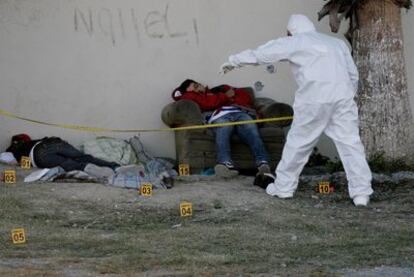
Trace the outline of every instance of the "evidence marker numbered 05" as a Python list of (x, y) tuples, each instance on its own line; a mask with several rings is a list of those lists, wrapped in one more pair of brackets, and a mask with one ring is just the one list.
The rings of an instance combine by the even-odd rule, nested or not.
[(18, 229), (13, 229), (11, 232), (11, 236), (13, 244), (22, 244), (26, 243), (26, 239), (25, 230), (22, 228), (16, 228)]

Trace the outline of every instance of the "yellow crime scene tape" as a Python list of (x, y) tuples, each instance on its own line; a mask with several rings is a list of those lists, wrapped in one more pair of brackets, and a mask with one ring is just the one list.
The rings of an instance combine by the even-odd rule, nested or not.
[(21, 120), (42, 125), (75, 130), (86, 132), (90, 132), (97, 133), (101, 132), (112, 133), (133, 133), (156, 132), (163, 132), (180, 131), (200, 129), (215, 128), (219, 127), (249, 124), (264, 123), (284, 121), (293, 119), (293, 116), (289, 116), (273, 118), (269, 118), (253, 120), (233, 122), (210, 124), (196, 125), (181, 127), (171, 128), (149, 129), (116, 129), (93, 127), (83, 126), (67, 124), (61, 124), (45, 122), (31, 119), (16, 115), (7, 111), (0, 109), (0, 115), (7, 117)]

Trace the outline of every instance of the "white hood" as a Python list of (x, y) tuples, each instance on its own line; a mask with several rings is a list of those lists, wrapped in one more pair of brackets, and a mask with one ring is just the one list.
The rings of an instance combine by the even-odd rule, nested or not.
[(291, 15), (291, 16), (288, 23), (287, 30), (293, 35), (301, 33), (316, 31), (314, 24), (311, 22), (309, 18), (304, 15), (298, 14), (293, 14), (295, 15)]

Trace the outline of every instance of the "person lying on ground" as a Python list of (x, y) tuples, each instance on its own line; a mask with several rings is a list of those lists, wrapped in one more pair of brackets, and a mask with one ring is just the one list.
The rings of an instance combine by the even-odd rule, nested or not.
[(121, 165), (113, 162), (108, 162), (83, 153), (67, 142), (57, 137), (48, 137), (38, 140), (32, 140), (27, 134), (13, 135), (11, 144), (6, 151), (13, 153), (17, 161), (20, 161), (23, 156), (29, 156), (33, 167), (44, 168), (49, 168), (60, 167), (67, 172), (75, 170), (85, 171), (87, 173), (99, 178), (109, 177), (113, 174), (115, 169)]
[[(193, 80), (187, 79), (177, 88), (173, 92), (173, 99), (177, 101), (182, 99), (191, 100), (198, 104), (202, 112), (208, 112), (206, 123), (222, 123), (253, 120), (256, 116), (256, 112), (253, 108), (251, 95), (245, 90), (241, 88), (236, 88), (226, 85), (219, 86), (211, 89)], [(215, 170), (217, 176), (226, 177), (236, 176), (238, 173), (231, 157), (231, 144), (230, 139), (233, 133), (238, 135), (242, 141), (250, 147), (253, 153), (258, 170), (258, 174), (270, 173), (269, 160), (269, 156), (260, 135), (256, 124), (242, 124), (244, 125), (228, 126), (214, 128), (217, 156), (217, 163)]]

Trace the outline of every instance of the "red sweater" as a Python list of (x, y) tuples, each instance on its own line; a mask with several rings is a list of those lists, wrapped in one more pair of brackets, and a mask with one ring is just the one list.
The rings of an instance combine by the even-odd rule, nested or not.
[[(241, 88), (234, 88), (228, 85), (224, 85), (213, 89), (217, 92), (213, 92), (208, 89), (203, 93), (199, 93), (190, 91), (184, 93), (180, 96), (175, 96), (173, 91), (173, 97), (176, 101), (184, 99), (193, 101), (197, 103), (202, 111), (210, 111), (215, 110), (223, 106), (234, 105), (232, 104), (243, 106), (248, 108), (252, 108), (252, 99), (249, 93), (245, 90)], [(235, 93), (234, 97), (229, 97), (224, 93), (231, 89), (233, 89)]]

